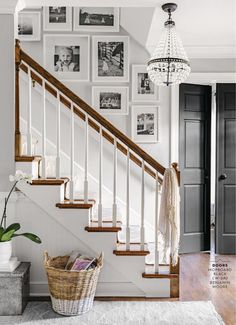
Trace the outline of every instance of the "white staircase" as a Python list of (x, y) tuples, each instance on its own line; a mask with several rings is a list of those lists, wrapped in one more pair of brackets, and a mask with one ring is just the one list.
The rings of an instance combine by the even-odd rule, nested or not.
[[(105, 266), (108, 265), (124, 277), (138, 289), (143, 297), (177, 297), (179, 284), (179, 266), (163, 265), (160, 256), (160, 245), (158, 237), (159, 189), (165, 169), (154, 159), (83, 101), (20, 49), (18, 42), (16, 48), (16, 75), (19, 79), (19, 69), (28, 76), (28, 102), (26, 123), (27, 127), (27, 155), (22, 155), (19, 120), (16, 125), (16, 168), (33, 175), (33, 184), (19, 183), (18, 189), (43, 210), (54, 220), (97, 255), (102, 251), (105, 257)], [(47, 104), (46, 95), (47, 91), (57, 99), (56, 112), (55, 175), (48, 177), (46, 168), (47, 136), (46, 132), (47, 120)], [(42, 87), (42, 114), (41, 151), (39, 156), (34, 156), (32, 150), (32, 121), (33, 93), (32, 80)], [(83, 180), (79, 180), (83, 191), (78, 193), (75, 189), (76, 172), (75, 149), (75, 132), (78, 127), (77, 119), (82, 120), (84, 142), (79, 151), (83, 152), (84, 164), (82, 171)], [(69, 112), (70, 126), (68, 131), (70, 135), (68, 165), (67, 174), (62, 173), (61, 126), (62, 103)], [(135, 165), (141, 173), (140, 188), (140, 212), (139, 221), (135, 226), (132, 222), (131, 170)], [(89, 158), (89, 147), (93, 130), (98, 134), (98, 173), (96, 190), (90, 187), (91, 177), (89, 171), (91, 156)], [(106, 200), (103, 181), (104, 177), (104, 154), (107, 144), (113, 146), (112, 168), (110, 176), (113, 180), (112, 185), (111, 200)], [(146, 174), (152, 183), (153, 193), (153, 205), (152, 214), (155, 227), (152, 238), (147, 238), (145, 201), (150, 202), (150, 198), (147, 197), (147, 189)], [(117, 155), (120, 151), (125, 157), (126, 166), (125, 197), (124, 208), (120, 210), (119, 206), (120, 199), (117, 194), (117, 187), (120, 182)], [(20, 119), (19, 97), (16, 97), (16, 117)], [(151, 258), (145, 260), (152, 250)], [(152, 241), (152, 244), (148, 246), (148, 241)], [(104, 202), (110, 203), (107, 207)], [(15, 87), (19, 87), (18, 82)]]

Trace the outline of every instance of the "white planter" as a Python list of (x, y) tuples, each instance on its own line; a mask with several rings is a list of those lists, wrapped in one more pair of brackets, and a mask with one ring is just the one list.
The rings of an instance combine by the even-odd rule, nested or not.
[(10, 259), (12, 255), (12, 241), (8, 241), (4, 242), (0, 242), (0, 263), (5, 263), (9, 262)]

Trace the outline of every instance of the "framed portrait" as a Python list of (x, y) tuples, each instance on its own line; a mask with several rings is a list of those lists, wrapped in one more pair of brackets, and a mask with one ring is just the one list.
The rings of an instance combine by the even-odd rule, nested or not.
[(109, 7), (74, 7), (73, 19), (74, 23), (74, 31), (81, 31), (102, 32), (119, 32), (119, 8)]
[(93, 36), (93, 51), (92, 55), (93, 61), (93, 82), (129, 82), (129, 36)]
[(89, 81), (89, 60), (90, 56), (89, 45), (89, 35), (55, 34), (49, 35), (44, 35), (44, 64), (46, 69), (47, 69), (58, 78), (63, 80), (80, 81)]
[(92, 104), (95, 109), (100, 113), (106, 115), (127, 115), (129, 110), (129, 88), (127, 87), (115, 87), (107, 86), (105, 87), (92, 87)]
[(19, 40), (24, 41), (40, 41), (41, 37), (41, 12), (26, 11), (24, 12), (19, 12), (18, 17), (18, 36)]
[(73, 8), (64, 6), (65, 7), (48, 6), (50, 7), (43, 7), (43, 27), (44, 31), (72, 31), (72, 9)]
[(132, 132), (132, 138), (135, 142), (140, 143), (154, 143), (159, 141), (159, 134), (158, 111), (158, 107), (154, 106), (132, 106), (131, 126)]
[(159, 100), (159, 87), (154, 84), (150, 79), (147, 72), (147, 68), (146, 65), (132, 65), (132, 101), (135, 102), (147, 102), (149, 101), (154, 102)]

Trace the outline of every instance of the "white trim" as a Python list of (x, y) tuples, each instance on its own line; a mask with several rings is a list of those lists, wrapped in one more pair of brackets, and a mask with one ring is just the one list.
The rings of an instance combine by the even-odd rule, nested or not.
[[(171, 124), (170, 132), (171, 132), (170, 150), (171, 162), (175, 161), (179, 163), (179, 91), (172, 86), (171, 88), (170, 109), (171, 114), (170, 118)], [(212, 85), (218, 83), (236, 83), (236, 73), (223, 73), (191, 73), (185, 83), (201, 84), (206, 85)]]
[[(210, 47), (198, 45), (200, 46), (184, 46), (184, 48), (190, 60), (191, 59), (224, 59), (235, 58), (236, 56), (236, 47), (234, 46), (208, 46)], [(155, 44), (146, 44), (146, 48), (148, 52), (152, 55), (157, 45)]]
[(185, 46), (186, 53), (187, 53), (189, 58), (208, 58), (212, 59), (212, 58), (216, 59), (216, 58), (220, 59), (227, 58), (235, 58), (236, 56), (236, 47), (234, 46), (213, 46), (209, 47), (203, 46)]
[(236, 83), (236, 74), (235, 72), (229, 73), (220, 72), (216, 73), (191, 73), (186, 81), (186, 83), (196, 83), (200, 82), (202, 84), (211, 85), (209, 84), (216, 83)]

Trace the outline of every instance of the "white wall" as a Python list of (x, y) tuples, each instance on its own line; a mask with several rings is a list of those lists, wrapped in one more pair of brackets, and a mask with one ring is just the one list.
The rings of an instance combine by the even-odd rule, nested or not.
[(14, 66), (15, 68), (14, 59), (14, 20), (15, 18), (13, 14), (0, 14), (0, 30), (5, 32), (0, 33), (0, 107), (0, 191), (6, 190), (9, 186), (8, 183), (8, 175), (14, 171), (14, 101)]

